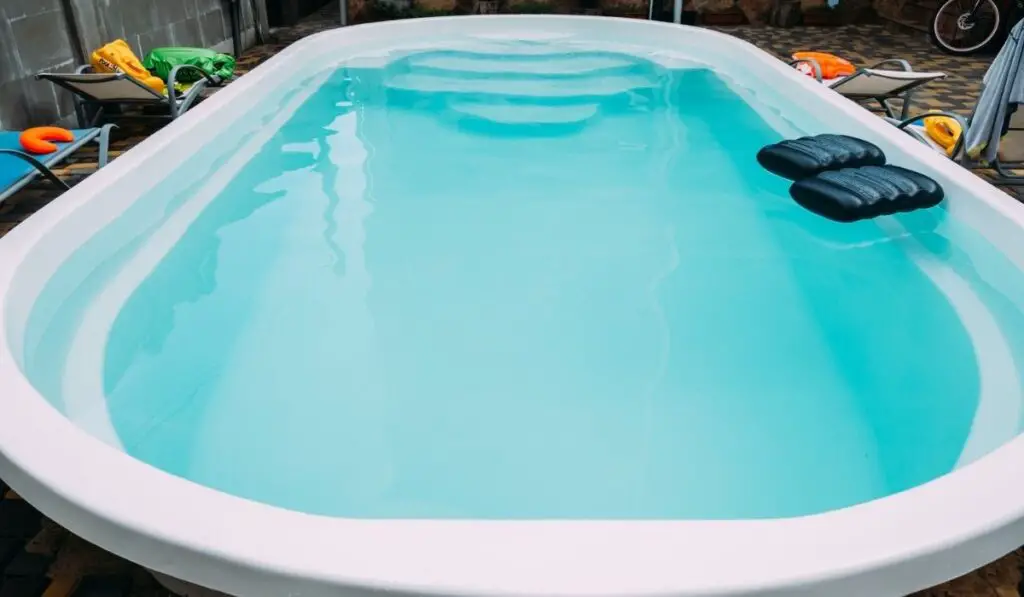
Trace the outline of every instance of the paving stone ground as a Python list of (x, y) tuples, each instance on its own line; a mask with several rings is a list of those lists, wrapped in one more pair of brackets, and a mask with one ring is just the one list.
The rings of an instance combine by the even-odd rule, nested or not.
[[(0, 482), (0, 597), (167, 597), (168, 593), (143, 569), (93, 546), (50, 521)], [(821, 50), (843, 55), (859, 65), (868, 65), (887, 58), (906, 58), (919, 70), (936, 70), (948, 73), (948, 79), (931, 85), (916, 97), (912, 112), (935, 108), (969, 114), (979, 93), (979, 83), (992, 57), (952, 58), (932, 50), (924, 36), (890, 32), (878, 25), (835, 28), (807, 28), (777, 29), (742, 27), (720, 28), (783, 58), (796, 50)], [(1018, 550), (982, 569), (913, 597), (1024, 597), (1022, 582), (1024, 551)], [(241, 72), (251, 70), (298, 39), (335, 25), (337, 6), (327, 8), (293, 28), (277, 32), (275, 42), (247, 51), (238, 64)], [(0, 237), (59, 194), (45, 183), (37, 183), (0, 205)], [(95, 155), (84, 151), (58, 173), (72, 185), (97, 169)], [(151, 131), (127, 126), (118, 132), (112, 154), (114, 158), (143, 140)]]
[(993, 57), (984, 55), (966, 58), (943, 55), (931, 46), (925, 34), (893, 33), (879, 25), (861, 25), (841, 28), (824, 28), (820, 27), (781, 29), (742, 27), (717, 29), (746, 40), (780, 57), (787, 57), (795, 51), (805, 50), (824, 51), (840, 55), (859, 66), (870, 66), (883, 60), (898, 58), (907, 59), (917, 71), (938, 71), (948, 74), (945, 79), (929, 84), (915, 94), (911, 114), (932, 109), (950, 110), (968, 117), (980, 93), (980, 82)]

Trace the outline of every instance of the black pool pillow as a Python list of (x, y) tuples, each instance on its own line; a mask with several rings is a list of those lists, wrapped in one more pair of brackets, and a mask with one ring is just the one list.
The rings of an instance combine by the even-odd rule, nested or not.
[(787, 140), (764, 147), (757, 153), (757, 160), (765, 169), (777, 175), (790, 180), (799, 180), (825, 171), (864, 166), (880, 166), (886, 164), (886, 158), (881, 149), (869, 142), (849, 136), (832, 134), (820, 135)]
[(944, 196), (943, 190), (937, 182), (922, 174), (899, 167), (888, 165), (857, 168), (823, 172), (815, 176), (795, 182), (790, 189), (790, 194), (796, 202), (806, 209), (831, 220), (842, 222), (849, 222), (902, 212), (933, 207), (939, 204)]

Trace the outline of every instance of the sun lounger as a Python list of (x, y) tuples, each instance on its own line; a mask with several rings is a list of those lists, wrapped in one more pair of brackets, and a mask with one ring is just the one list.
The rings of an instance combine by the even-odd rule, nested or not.
[[(909, 113), (913, 91), (930, 82), (945, 78), (945, 72), (914, 72), (907, 60), (897, 59), (883, 61), (871, 67), (859, 69), (849, 76), (832, 79), (822, 79), (820, 67), (812, 60), (805, 59), (792, 61), (790, 65), (806, 64), (810, 66), (816, 79), (843, 96), (855, 101), (877, 101), (889, 118), (905, 119)], [(890, 102), (896, 99), (903, 99), (898, 116)], [(881, 68), (887, 65), (899, 66), (899, 69)]]
[(19, 142), (20, 132), (0, 131), (0, 203), (9, 197), (40, 175), (66, 190), (69, 186), (55, 175), (52, 168), (65, 160), (72, 154), (88, 143), (95, 142), (99, 145), (98, 166), (102, 167), (107, 163), (110, 131), (113, 125), (106, 125), (99, 128), (92, 128), (72, 131), (74, 135), (74, 141), (67, 143), (57, 143), (59, 149), (55, 153), (38, 156), (34, 156), (23, 151)]
[[(73, 93), (79, 124), (82, 128), (94, 127), (111, 118), (121, 116), (116, 113), (126, 106), (150, 108), (159, 113), (149, 117), (174, 120), (189, 109), (199, 98), (203, 90), (209, 85), (216, 85), (221, 83), (201, 69), (190, 65), (179, 65), (171, 71), (165, 96), (124, 73), (94, 73), (89, 65), (81, 67), (74, 73), (40, 73), (36, 78), (49, 81)], [(191, 71), (201, 74), (201, 78), (184, 93), (180, 93), (174, 88), (180, 72)]]

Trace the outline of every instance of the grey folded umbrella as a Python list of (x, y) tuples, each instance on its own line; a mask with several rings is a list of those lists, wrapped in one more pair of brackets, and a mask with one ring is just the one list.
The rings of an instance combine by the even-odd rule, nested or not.
[(1004, 45), (984, 76), (982, 92), (966, 135), (966, 148), (968, 156), (991, 163), (996, 160), (1000, 141), (1008, 118), (1017, 104), (1024, 103), (1024, 78), (1021, 73), (1024, 44), (1021, 37), (1024, 32), (1024, 21), (1020, 21), (1013, 27)]

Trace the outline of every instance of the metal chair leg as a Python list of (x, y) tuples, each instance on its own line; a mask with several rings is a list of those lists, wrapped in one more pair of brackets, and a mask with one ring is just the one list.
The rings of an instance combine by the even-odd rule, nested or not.
[(995, 184), (1009, 186), (1024, 186), (1024, 176), (1014, 175), (1007, 171), (998, 159), (992, 164), (992, 168), (1000, 177), (994, 180)]
[(107, 124), (102, 127), (98, 140), (99, 145), (98, 168), (102, 168), (107, 165), (109, 156), (109, 147), (111, 131), (117, 126), (112, 124)]
[(4, 149), (0, 149), (0, 155), (11, 155), (20, 159), (28, 163), (44, 177), (65, 190), (71, 189), (68, 185), (53, 173), (53, 171), (37, 159), (20, 151)]

